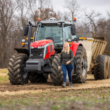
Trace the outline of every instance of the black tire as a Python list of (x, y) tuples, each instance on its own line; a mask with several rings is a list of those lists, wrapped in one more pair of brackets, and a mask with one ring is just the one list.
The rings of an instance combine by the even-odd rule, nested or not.
[(83, 46), (79, 46), (76, 53), (74, 60), (74, 71), (72, 73), (72, 77), (73, 83), (85, 83), (87, 75), (87, 57), (85, 48)]
[(63, 74), (62, 70), (58, 70), (58, 68), (60, 61), (60, 54), (56, 55), (55, 55), (52, 62), (52, 67), (51, 71), (52, 69), (52, 74), (50, 74), (52, 80), (54, 85), (56, 86), (57, 85), (61, 85), (63, 82)]
[(25, 63), (28, 58), (26, 54), (16, 54), (18, 55), (13, 55), (10, 59), (9, 61), (8, 72), (10, 83), (13, 85), (21, 85), (29, 83), (28, 82), (28, 74), (25, 70), (24, 72)]
[(98, 55), (96, 59), (96, 63), (99, 63), (99, 65), (95, 68), (94, 72), (94, 76), (95, 80), (98, 80), (107, 79), (108, 75), (108, 58), (107, 57), (109, 56), (104, 55), (100, 55), (99, 56)]
[(38, 74), (35, 72), (31, 73), (33, 72), (29, 73), (29, 79), (31, 83), (46, 83), (48, 78), (48, 74)]

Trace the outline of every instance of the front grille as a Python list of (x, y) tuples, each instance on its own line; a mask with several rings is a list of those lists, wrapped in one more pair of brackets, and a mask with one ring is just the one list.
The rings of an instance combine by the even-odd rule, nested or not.
[(31, 58), (43, 58), (44, 50), (44, 48), (38, 48), (40, 49), (37, 48), (33, 48), (35, 49), (31, 49)]

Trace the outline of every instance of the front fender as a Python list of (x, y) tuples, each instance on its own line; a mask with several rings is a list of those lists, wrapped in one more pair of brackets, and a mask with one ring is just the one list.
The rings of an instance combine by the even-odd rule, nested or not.
[(13, 49), (15, 50), (19, 53), (23, 53), (27, 54), (28, 57), (29, 55), (29, 50), (28, 49), (18, 48)]
[(78, 46), (84, 46), (80, 43), (72, 42), (71, 45), (70, 49), (73, 51), (73, 56), (75, 57)]

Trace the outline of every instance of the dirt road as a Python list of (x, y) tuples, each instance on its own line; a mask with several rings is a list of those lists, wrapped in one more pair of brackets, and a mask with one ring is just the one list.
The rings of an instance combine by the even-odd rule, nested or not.
[(110, 79), (104, 80), (97, 80), (99, 81), (94, 80), (94, 79), (93, 75), (89, 74), (88, 75), (86, 83), (82, 84), (73, 84), (73, 86), (74, 87), (70, 88), (68, 86), (65, 88), (60, 87), (62, 86), (55, 86), (53, 85), (51, 80), (47, 80), (49, 81), (45, 84), (32, 84), (30, 83), (26, 85), (12, 85), (9, 83), (0, 84), (0, 95), (14, 95), (28, 93), (38, 93), (52, 91), (65, 91), (71, 89), (71, 90), (75, 89), (75, 90), (79, 89), (83, 90), (84, 89), (89, 89), (101, 87), (110, 87)]

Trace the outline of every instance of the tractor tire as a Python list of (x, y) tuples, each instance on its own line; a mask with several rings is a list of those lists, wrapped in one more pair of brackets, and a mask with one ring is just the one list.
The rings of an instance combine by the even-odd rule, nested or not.
[(109, 78), (108, 77), (108, 58), (107, 57), (109, 56), (104, 55), (100, 55), (99, 56), (98, 55), (96, 59), (96, 63), (100, 63), (99, 64), (95, 69), (94, 72), (94, 76), (95, 80), (100, 80)]
[(14, 55), (10, 58), (8, 68), (8, 72), (10, 83), (13, 85), (23, 85), (28, 83), (28, 74), (25, 70), (24, 72), (25, 63), (28, 58), (26, 54), (16, 54), (18, 55)]
[(72, 73), (72, 77), (73, 83), (85, 83), (87, 76), (87, 57), (85, 48), (83, 46), (79, 46), (76, 53), (74, 60), (74, 71)]
[(52, 67), (51, 71), (52, 69), (52, 74), (50, 74), (51, 80), (52, 78), (53, 83), (55, 86), (62, 85), (63, 81), (63, 74), (62, 70), (59, 70), (58, 68), (60, 61), (60, 54), (58, 54), (54, 56), (52, 63)]
[(33, 72), (29, 73), (29, 79), (31, 83), (46, 83), (48, 78), (48, 74), (38, 74), (35, 72), (31, 73)]

